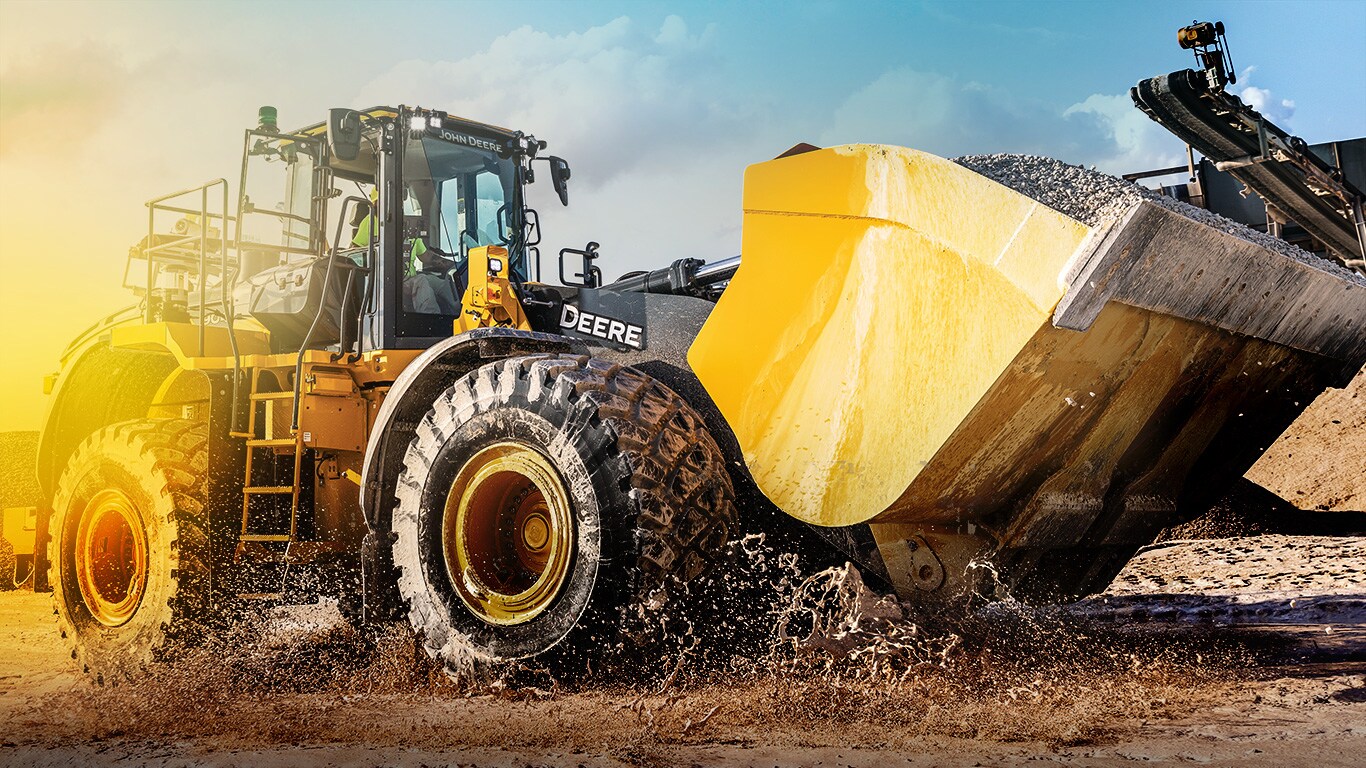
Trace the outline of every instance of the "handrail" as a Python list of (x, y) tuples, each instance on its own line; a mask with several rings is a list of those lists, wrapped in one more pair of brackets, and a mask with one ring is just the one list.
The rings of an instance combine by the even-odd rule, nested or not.
[(221, 184), (226, 185), (226, 180), (222, 178), (210, 180), (202, 184), (182, 190), (164, 195), (148, 200), (146, 205), (150, 207), (162, 202), (195, 192)]
[[(198, 210), (190, 208), (181, 208), (174, 206), (158, 205), (158, 210), (188, 214), (195, 214), (200, 212)], [(207, 217), (214, 219), (225, 219), (228, 221), (235, 221), (236, 217), (231, 215), (227, 216), (218, 213), (208, 212)]]
[[(233, 311), (227, 289), (228, 257), (228, 238), (226, 222), (232, 219), (227, 215), (229, 192), (226, 179), (220, 177), (194, 187), (166, 194), (147, 201), (148, 215), (148, 235), (141, 252), (147, 262), (146, 300), (144, 314), (144, 322), (152, 323), (154, 308), (151, 298), (155, 285), (158, 263), (167, 261), (156, 257), (160, 254), (198, 242), (198, 267), (196, 277), (199, 312), (196, 322), (198, 329), (198, 357), (206, 354), (206, 326), (207, 286), (209, 270), (209, 219), (217, 219), (223, 222), (215, 239), (220, 258), (220, 297), (230, 336), (232, 331), (231, 315)], [(165, 212), (198, 215), (199, 232), (164, 242), (156, 242), (156, 213)], [(190, 195), (199, 192), (199, 210), (162, 204), (168, 201)], [(221, 213), (212, 213), (209, 209), (209, 192), (216, 187), (222, 187)]]

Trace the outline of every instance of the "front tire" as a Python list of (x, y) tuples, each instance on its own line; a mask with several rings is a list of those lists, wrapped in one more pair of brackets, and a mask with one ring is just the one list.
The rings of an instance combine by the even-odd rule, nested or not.
[(682, 600), (685, 592), (727, 558), (727, 543), (737, 527), (734, 494), (722, 455), (698, 414), (677, 394), (640, 372), (588, 357), (536, 356), (493, 362), (465, 376), (438, 397), (406, 452), (393, 521), (400, 591), (429, 652), (454, 675), (482, 661), (503, 661), (552, 656), (560, 672), (607, 663), (622, 653), (662, 638), (666, 610)]
[(208, 542), (205, 513), (206, 429), (203, 423), (173, 419), (123, 421), (94, 433), (76, 450), (61, 477), (54, 496), (48, 557), (58, 629), (81, 668), (102, 684), (126, 679), (196, 636), (209, 598)]

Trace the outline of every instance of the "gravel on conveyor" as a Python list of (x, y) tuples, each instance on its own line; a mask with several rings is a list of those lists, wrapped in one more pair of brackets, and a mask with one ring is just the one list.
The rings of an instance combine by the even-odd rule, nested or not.
[(1093, 170), (1041, 156), (1010, 154), (960, 156), (953, 161), (1083, 223), (1092, 227), (1102, 226), (1117, 219), (1141, 201), (1149, 201), (1223, 232), (1242, 238), (1300, 262), (1334, 274), (1365, 286), (1366, 277), (1347, 269), (1334, 261), (1318, 257), (1290, 243), (1226, 218), (1214, 212), (1185, 203), (1134, 183)]

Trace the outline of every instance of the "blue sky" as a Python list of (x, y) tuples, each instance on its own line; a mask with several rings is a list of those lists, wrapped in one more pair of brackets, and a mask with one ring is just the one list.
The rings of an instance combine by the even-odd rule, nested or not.
[[(1191, 66), (1191, 56), (1175, 44), (1175, 30), (1193, 19), (1225, 21), (1240, 82), (1233, 88), (1290, 131), (1312, 142), (1366, 136), (1366, 2), (901, 3), (519, 2), (157, 2), (0, 0), (0, 212), (29, 226), (0, 228), (0, 328), (32, 323), (68, 338), (99, 314), (132, 302), (119, 285), (127, 249), (145, 232), (145, 199), (220, 176), (236, 179), (242, 128), (254, 123), (257, 105), (274, 104), (285, 128), (320, 121), (329, 107), (405, 102), (531, 131), (574, 165), (570, 209), (561, 210), (547, 189), (533, 189), (546, 231), (546, 251), (597, 239), (608, 276), (689, 256), (713, 260), (739, 251), (742, 170), (797, 143), (891, 142), (944, 155), (996, 152), (1040, 153), (1118, 173), (1172, 164), (1183, 146), (1131, 106), (1126, 91), (1140, 78)], [(14, 287), (37, 239), (47, 259), (66, 264), (64, 304)], [(51, 341), (35, 339), (19, 354), (56, 363)]]
[(657, 26), (667, 15), (678, 14), (694, 29), (713, 24), (715, 48), (737, 90), (828, 109), (852, 90), (895, 68), (908, 68), (986, 84), (1063, 109), (1094, 93), (1118, 93), (1141, 77), (1187, 65), (1190, 56), (1175, 45), (1175, 29), (1193, 19), (1224, 21), (1231, 33), (1235, 65), (1257, 65), (1256, 82), (1272, 90), (1292, 88), (1306, 111), (1306, 132), (1360, 129), (1366, 124), (1366, 89), (1359, 88), (1353, 99), (1334, 83), (1328, 67), (1340, 67), (1341, 82), (1362, 82), (1366, 74), (1366, 2), (1086, 2), (652, 3), (529, 3), (538, 28), (562, 33), (623, 15), (648, 26)]
[[(1175, 29), (1195, 18), (1226, 22), (1242, 94), (1310, 143), (1366, 134), (1366, 2), (1119, 3), (1045, 2), (806, 3), (636, 2), (336, 2), (132, 3), (68, 0), (31, 4), (9, 1), (0, 6), (0, 101), (4, 111), (0, 161), (20, 166), (11, 150), (32, 130), (34, 115), (83, 114), (80, 129), (45, 126), (40, 145), (62, 137), (61, 152), (95, 149), (118, 183), (96, 177), (128, 212), (159, 191), (235, 172), (240, 132), (263, 102), (276, 105), (285, 126), (318, 121), (330, 106), (403, 102), (435, 107), (534, 132), (575, 166), (574, 209), (552, 213), (548, 234), (576, 241), (591, 237), (621, 252), (623, 270), (649, 266), (663, 258), (733, 251), (737, 247), (741, 169), (797, 143), (891, 142), (944, 155), (1002, 151), (1046, 154), (1117, 173), (1172, 163), (1182, 145), (1133, 109), (1125, 93), (1138, 79), (1191, 65), (1191, 55), (1175, 45)], [(140, 146), (127, 136), (161, 123), (177, 133)], [(90, 126), (92, 112), (111, 118)], [(124, 240), (140, 225), (132, 216)], [(121, 162), (107, 162), (117, 144)]]

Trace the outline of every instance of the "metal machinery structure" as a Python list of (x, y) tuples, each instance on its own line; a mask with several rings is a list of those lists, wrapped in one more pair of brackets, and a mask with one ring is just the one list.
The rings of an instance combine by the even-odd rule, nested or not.
[(896, 146), (801, 146), (745, 171), (742, 263), (691, 259), (603, 284), (596, 245), (559, 251), (559, 286), (540, 281), (540, 222), (524, 191), (544, 171), (566, 205), (569, 167), (531, 136), (421, 108), (334, 109), (326, 122), (284, 133), (270, 108), (247, 134), (235, 206), (223, 179), (149, 202), (149, 234), (131, 250), (128, 278), (142, 305), (98, 322), (63, 354), (39, 451), (38, 540), (64, 634), (84, 667), (103, 678), (128, 674), (245, 604), (334, 597), (354, 621), (411, 620), (432, 654), (453, 669), (470, 656), (594, 661), (627, 638), (646, 643), (664, 613), (717, 572), (741, 531), (790, 528), (809, 554), (827, 544), (894, 587), (903, 598), (934, 605), (994, 582), (1025, 598), (1062, 599), (1100, 587), (1164, 525), (1202, 512), (1325, 387), (1343, 385), (1366, 359), (1366, 286), (1143, 201), (1114, 223), (1091, 228), (949, 161)]
[(1272, 233), (1290, 223), (1298, 224), (1337, 261), (1366, 273), (1366, 195), (1347, 177), (1341, 151), (1334, 143), (1331, 162), (1314, 151), (1305, 141), (1282, 130), (1225, 89), (1235, 79), (1222, 23), (1197, 22), (1178, 31), (1179, 46), (1194, 51), (1200, 70), (1183, 70), (1142, 81), (1130, 90), (1133, 101), (1143, 111), (1205, 157), (1217, 170), (1231, 175), (1264, 200), (1267, 220)]
[[(1161, 183), (1159, 189), (1162, 193), (1285, 240), (1310, 253), (1336, 261), (1358, 271), (1366, 270), (1366, 263), (1354, 258), (1337, 259), (1324, 244), (1274, 206), (1270, 206), (1248, 186), (1228, 172), (1219, 170), (1211, 159), (1197, 156), (1194, 149), (1188, 145), (1186, 162), (1179, 166), (1154, 169), (1124, 174), (1125, 179), (1132, 181), (1178, 176), (1185, 179), (1176, 183)], [(1307, 149), (1325, 162), (1340, 170), (1346, 182), (1358, 188), (1366, 185), (1366, 136), (1347, 140), (1311, 144)]]

